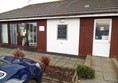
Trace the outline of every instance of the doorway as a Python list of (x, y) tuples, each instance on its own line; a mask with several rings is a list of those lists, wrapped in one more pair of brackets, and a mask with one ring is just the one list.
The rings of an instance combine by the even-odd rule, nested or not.
[(95, 22), (94, 26), (94, 30), (93, 45), (93, 55), (96, 56), (100, 56), (109, 57), (110, 48), (111, 36), (111, 30), (112, 26), (111, 28), (112, 23), (111, 25), (112, 21), (111, 19), (96, 19)]
[(35, 22), (29, 22), (25, 23), (19, 23), (18, 26), (18, 45), (23, 46), (37, 47), (37, 23)]

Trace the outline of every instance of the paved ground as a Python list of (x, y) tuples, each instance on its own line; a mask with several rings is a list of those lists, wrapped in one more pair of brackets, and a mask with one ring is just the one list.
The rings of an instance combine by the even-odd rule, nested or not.
[[(28, 51), (24, 51), (24, 53), (27, 55), (24, 57), (29, 58), (38, 62), (39, 61), (39, 57), (45, 55), (49, 55), (51, 58), (50, 66), (51, 65), (63, 67), (72, 68), (73, 70), (76, 66), (77, 62), (84, 63), (84, 60), (76, 58), (69, 57), (56, 55), (48, 54), (41, 53)], [(5, 48), (0, 47), (0, 55), (7, 55), (14, 56), (12, 54), (14, 50), (15, 49)], [(43, 78), (43, 83), (60, 83), (56, 81), (55, 81), (51, 79), (50, 80), (48, 79)]]
[[(56, 55), (51, 54), (47, 54), (35, 52), (28, 51), (24, 51), (24, 53), (27, 55), (24, 57), (32, 59), (38, 62), (39, 61), (39, 57), (45, 55), (49, 55), (51, 58), (50, 66), (51, 65), (63, 67), (72, 68), (72, 69), (75, 68), (78, 61), (83, 62), (85, 61), (80, 59), (79, 61), (78, 58), (69, 57)], [(0, 55), (10, 55), (11, 56), (14, 50), (15, 49), (11, 49), (5, 48), (0, 47)]]
[(95, 70), (95, 79), (89, 80), (82, 80), (81, 83), (118, 83), (118, 81), (115, 69), (114, 68), (112, 62), (110, 58), (96, 57), (92, 57), (92, 66)]
[[(79, 83), (118, 83), (118, 81), (116, 73), (113, 67), (113, 65), (110, 58), (96, 57), (92, 57), (92, 66), (95, 70), (95, 79), (89, 80), (81, 80), (81, 82)], [(77, 63), (78, 62), (82, 63), (81, 62), (85, 63), (84, 62), (84, 60), (80, 59), (79, 60), (79, 62), (78, 60), (78, 58), (67, 57), (63, 56), (49, 54), (39, 53), (35, 52), (25, 51), (26, 56), (25, 57), (32, 59), (36, 61), (39, 61), (39, 57), (43, 55), (49, 55), (51, 57), (51, 61), (50, 65), (65, 67), (71, 68), (75, 68), (75, 67)], [(9, 49), (0, 47), (0, 55), (12, 55), (13, 51), (14, 51), (13, 49)], [(43, 83), (59, 83), (52, 80), (44, 79), (43, 79)]]

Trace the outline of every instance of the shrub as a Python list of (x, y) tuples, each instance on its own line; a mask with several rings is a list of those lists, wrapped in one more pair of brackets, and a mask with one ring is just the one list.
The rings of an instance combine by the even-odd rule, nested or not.
[(25, 54), (22, 49), (21, 51), (18, 47), (13, 53), (14, 56), (17, 57), (24, 57), (25, 55)]
[(95, 73), (94, 69), (85, 65), (78, 64), (77, 67), (77, 73), (80, 78), (84, 78), (91, 79), (95, 77)]
[(50, 60), (50, 56), (44, 55), (42, 55), (39, 59), (42, 65), (42, 69), (43, 73), (45, 70), (49, 65), (51, 58)]

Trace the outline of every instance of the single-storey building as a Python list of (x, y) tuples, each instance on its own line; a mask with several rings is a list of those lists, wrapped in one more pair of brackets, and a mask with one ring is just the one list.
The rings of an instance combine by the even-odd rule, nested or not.
[(81, 56), (91, 55), (94, 56), (113, 57), (118, 59), (118, 0), (62, 0), (60, 1), (52, 2), (29, 5), (25, 7), (2, 13), (0, 15), (0, 46), (9, 47), (19, 47), (33, 50), (37, 50), (39, 51), (57, 53)]

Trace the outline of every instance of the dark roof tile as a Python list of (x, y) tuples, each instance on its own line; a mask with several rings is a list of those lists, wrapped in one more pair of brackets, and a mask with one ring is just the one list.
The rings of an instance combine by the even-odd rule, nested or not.
[[(118, 12), (118, 0), (62, 0), (64, 1), (60, 1), (54, 2), (44, 3), (29, 5), (25, 7), (18, 9), (6, 12), (0, 14), (0, 19), (7, 19), (16, 18), (31, 17), (48, 16), (53, 16), (66, 15), (70, 15), (79, 14), (77, 15), (86, 14), (102, 13), (114, 13)], [(89, 6), (87, 7), (84, 6)]]

